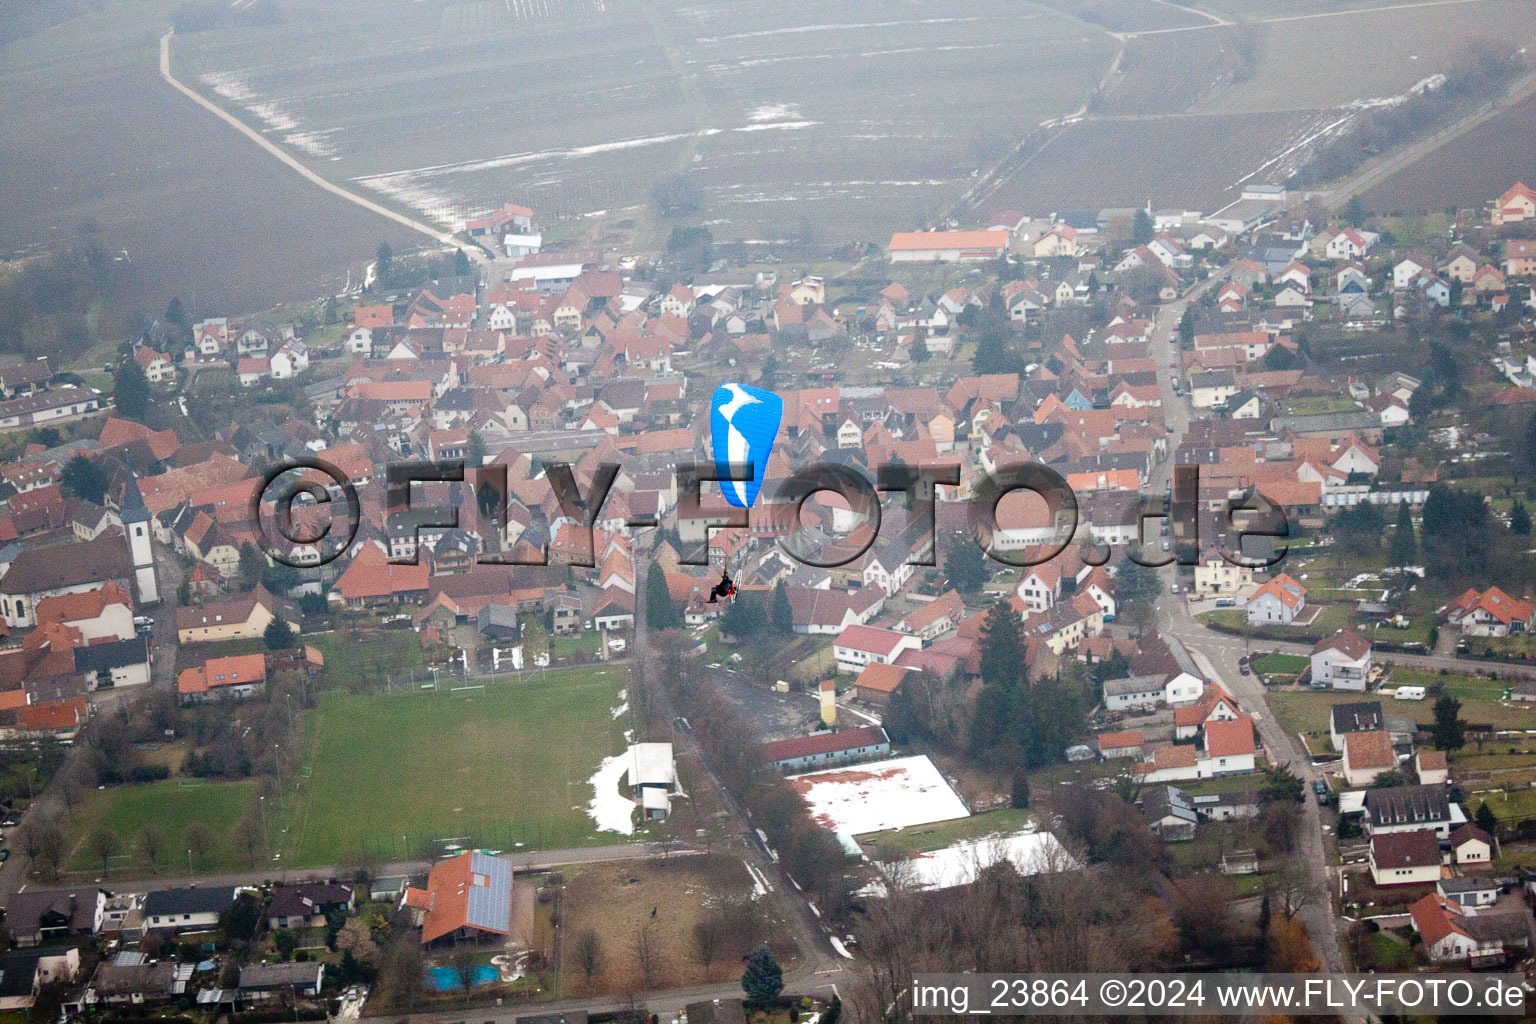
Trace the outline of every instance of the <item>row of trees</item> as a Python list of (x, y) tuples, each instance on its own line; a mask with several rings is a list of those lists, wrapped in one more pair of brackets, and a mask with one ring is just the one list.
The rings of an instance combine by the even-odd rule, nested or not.
[(723, 787), (749, 811), (756, 826), (762, 829), (779, 853), (782, 864), (798, 883), (818, 896), (818, 906), (835, 917), (847, 911), (850, 896), (844, 875), (845, 855), (834, 835), (813, 820), (805, 803), (784, 778), (766, 766), (756, 732), (742, 719), (732, 704), (701, 677), (694, 660), (686, 656), (686, 638), (674, 633), (660, 639), (660, 678), (676, 711), (690, 721), (694, 739)]

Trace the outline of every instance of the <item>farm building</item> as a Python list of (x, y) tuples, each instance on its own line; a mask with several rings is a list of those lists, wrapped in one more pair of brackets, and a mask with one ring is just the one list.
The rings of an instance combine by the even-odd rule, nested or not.
[(1009, 243), (1009, 231), (992, 231), (899, 232), (892, 235), (888, 248), (890, 261), (894, 263), (976, 262), (996, 259), (1005, 252)]
[(890, 742), (883, 729), (877, 726), (868, 726), (837, 732), (825, 732), (768, 743), (764, 748), (765, 760), (769, 766), (784, 772), (802, 771), (857, 760), (866, 760), (890, 753)]

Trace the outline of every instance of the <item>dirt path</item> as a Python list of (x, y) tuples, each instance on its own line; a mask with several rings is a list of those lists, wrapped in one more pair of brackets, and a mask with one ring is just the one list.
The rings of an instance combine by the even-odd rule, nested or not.
[(487, 265), (492, 261), (483, 250), (437, 228), (394, 211), (323, 178), (251, 127), (176, 78), (171, 68), (171, 42), (174, 30), (167, 30), (160, 39), (160, 75), (167, 83), (197, 104), (229, 124), (272, 156), (315, 185), (354, 204), (429, 237), (441, 244), (466, 253), (471, 259)]

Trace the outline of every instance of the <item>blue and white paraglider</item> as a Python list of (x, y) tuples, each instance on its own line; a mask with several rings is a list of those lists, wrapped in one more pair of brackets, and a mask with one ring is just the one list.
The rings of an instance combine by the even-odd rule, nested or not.
[[(717, 388), (711, 399), (711, 432), (713, 453), (723, 495), (731, 506), (751, 509), (766, 474), (769, 460), (782, 418), (783, 404), (781, 397), (767, 390), (735, 383), (726, 383)], [(712, 588), (708, 601), (714, 603), (734, 595), (737, 587), (723, 568), (721, 580)], [(751, 465), (751, 480), (728, 479), (732, 466)]]

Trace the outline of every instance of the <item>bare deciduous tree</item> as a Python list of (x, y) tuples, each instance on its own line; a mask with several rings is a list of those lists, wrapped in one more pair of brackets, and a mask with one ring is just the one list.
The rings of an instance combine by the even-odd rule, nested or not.
[(199, 866), (205, 866), (209, 854), (216, 844), (216, 838), (212, 829), (205, 822), (197, 821), (189, 824), (182, 835), (187, 848)]
[(139, 851), (146, 862), (152, 873), (157, 872), (160, 857), (165, 847), (165, 835), (162, 829), (155, 825), (151, 824), (145, 826), (140, 832), (138, 838)]
[(656, 974), (659, 964), (657, 951), (647, 923), (637, 930), (632, 946), (632, 951), (636, 964), (640, 971), (646, 988), (654, 987)]
[(703, 977), (707, 980), (711, 966), (719, 959), (724, 945), (730, 933), (731, 924), (720, 915), (711, 913), (695, 923), (692, 933), (691, 952), (694, 960), (702, 969)]
[(586, 930), (576, 937), (573, 950), (577, 965), (583, 972), (587, 984), (590, 988), (594, 976), (600, 968), (602, 959), (601, 944), (599, 937), (594, 931)]

